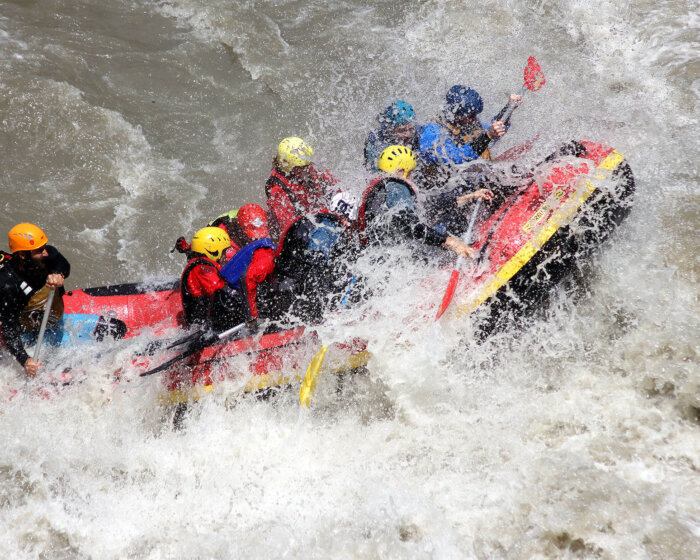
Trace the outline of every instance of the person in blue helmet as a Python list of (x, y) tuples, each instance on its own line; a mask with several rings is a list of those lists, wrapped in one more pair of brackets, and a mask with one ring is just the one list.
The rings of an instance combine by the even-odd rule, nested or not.
[(508, 125), (501, 120), (511, 104), (519, 105), (523, 98), (517, 94), (511, 94), (509, 102), (492, 120), (487, 126), (478, 116), (483, 110), (483, 100), (477, 91), (464, 85), (455, 85), (447, 91), (444, 109), (434, 122), (423, 126), (418, 134), (418, 154), (422, 163), (421, 176), (416, 179), (424, 189), (444, 186), (452, 173), (454, 166), (482, 158), (487, 160), (492, 159), (488, 147), (505, 134)]
[(392, 145), (403, 145), (413, 150), (417, 149), (418, 141), (414, 107), (404, 101), (396, 100), (377, 116), (378, 128), (370, 132), (365, 142), (364, 156), (366, 168), (373, 172), (378, 172), (377, 162), (383, 150)]

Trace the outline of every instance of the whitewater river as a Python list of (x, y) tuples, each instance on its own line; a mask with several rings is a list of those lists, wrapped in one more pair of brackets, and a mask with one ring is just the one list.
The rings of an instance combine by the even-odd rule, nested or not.
[[(500, 151), (539, 134), (539, 156), (571, 138), (600, 141), (626, 155), (638, 182), (633, 213), (600, 254), (576, 292), (562, 290), (546, 313), (533, 317), (522, 331), (500, 333), (478, 346), (468, 320), (438, 328), (412, 313), (412, 303), (440, 298), (420, 290), (421, 271), (409, 258), (399, 259), (394, 286), (375, 306), (372, 320), (350, 328), (370, 340), (370, 372), (339, 394), (322, 382), (311, 410), (301, 411), (293, 391), (267, 402), (236, 398), (235, 388), (207, 399), (177, 433), (157, 405), (158, 380), (151, 378), (113, 394), (107, 377), (130, 353), (124, 351), (86, 382), (49, 401), (32, 397), (11, 357), (0, 361), (0, 557), (9, 559), (224, 558), (507, 558), (700, 559), (700, 389), (698, 303), (700, 189), (698, 183), (699, 16), (697, 2), (631, 0), (456, 1), (262, 0), (2, 0), (0, 12), (0, 233), (21, 221), (37, 222), (73, 264), (69, 288), (170, 277), (183, 270), (183, 256), (168, 252), (179, 235), (189, 236), (211, 218), (243, 203), (264, 201), (263, 187), (278, 141), (287, 135), (303, 136), (315, 149), (315, 161), (333, 171), (351, 191), (359, 192), (368, 180), (362, 171), (362, 143), (377, 113), (397, 97), (413, 103), (421, 121), (434, 117), (449, 86), (466, 82), (483, 93), (486, 113), (495, 113), (521, 84), (526, 57), (536, 55), (548, 79), (542, 90), (526, 96)], [(349, 333), (326, 329), (326, 341)], [(90, 361), (92, 349), (77, 355)], [(10, 403), (4, 395), (20, 390)]]

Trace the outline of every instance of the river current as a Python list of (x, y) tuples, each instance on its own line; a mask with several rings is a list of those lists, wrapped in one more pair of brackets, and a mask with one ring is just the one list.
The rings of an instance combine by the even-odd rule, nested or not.
[(172, 431), (157, 402), (158, 385), (153, 377), (113, 394), (106, 379), (129, 349), (87, 382), (48, 400), (30, 398), (18, 368), (7, 355), (0, 363), (0, 556), (4, 558), (524, 558), (687, 559), (700, 557), (700, 388), (698, 302), (700, 188), (698, 180), (699, 18), (696, 1), (596, 0), (511, 1), (209, 0), (4, 0), (0, 5), (0, 232), (23, 220), (40, 224), (73, 265), (68, 288), (173, 277), (183, 269), (183, 257), (169, 252), (174, 243), (226, 210), (264, 199), (263, 187), (278, 141), (287, 135), (303, 136), (315, 149), (314, 161), (332, 170), (349, 190), (359, 193), (369, 180), (362, 169), (363, 140), (379, 111), (397, 97), (412, 102), (421, 121), (434, 117), (450, 85), (467, 82), (483, 94), (486, 114), (494, 114), (520, 86), (527, 56), (536, 55), (548, 80), (540, 91), (527, 94), (499, 151), (540, 135), (533, 159), (574, 138), (612, 145), (627, 157), (637, 181), (636, 203), (628, 219), (596, 257), (580, 287), (559, 292), (550, 306), (520, 330), (500, 332), (479, 346), (468, 320), (438, 328), (413, 315), (414, 304), (434, 297), (420, 291), (421, 267), (400, 254), (392, 291), (374, 303), (373, 321), (320, 331), (325, 341), (355, 333), (370, 340), (369, 372), (338, 394), (327, 379), (309, 411), (301, 411), (293, 391), (268, 401), (237, 398), (234, 388), (205, 399), (180, 431)]

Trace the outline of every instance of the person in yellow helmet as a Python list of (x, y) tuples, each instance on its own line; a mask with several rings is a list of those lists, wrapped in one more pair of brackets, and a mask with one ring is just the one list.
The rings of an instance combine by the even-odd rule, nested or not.
[(5, 346), (20, 364), (29, 377), (35, 376), (41, 364), (30, 357), (24, 347), (21, 337), (22, 332), (38, 332), (50, 290), (58, 289), (51, 312), (51, 323), (55, 324), (61, 317), (63, 310), (62, 298), (64, 281), (70, 274), (70, 265), (66, 258), (54, 247), (48, 244), (48, 238), (42, 229), (32, 223), (19, 223), (10, 230), (8, 236), (10, 253), (0, 252), (0, 335)]
[(372, 246), (384, 246), (410, 240), (418, 241), (427, 245), (444, 247), (460, 256), (473, 258), (474, 254), (470, 247), (457, 238), (436, 230), (423, 222), (419, 217), (416, 210), (417, 190), (409, 180), (411, 175), (416, 166), (416, 160), (412, 150), (406, 146), (393, 145), (383, 150), (378, 160), (377, 167), (383, 174), (374, 179), (364, 193), (358, 214), (358, 224), (361, 240), (364, 244)]
[(311, 159), (315, 151), (303, 139), (296, 137), (287, 137), (279, 143), (271, 174), (266, 183), (265, 188), (268, 206), (271, 214), (270, 221), (273, 239), (277, 239), (296, 219), (310, 212), (324, 209), (335, 192), (331, 192), (338, 181), (326, 170), (318, 173)]
[(190, 259), (182, 273), (180, 290), (182, 299), (185, 323), (187, 327), (196, 325), (217, 330), (224, 330), (229, 323), (236, 324), (248, 318), (239, 315), (241, 297), (233, 287), (229, 285), (221, 274), (221, 260), (231, 245), (230, 237), (223, 228), (209, 226), (198, 230), (193, 237), (188, 253)]

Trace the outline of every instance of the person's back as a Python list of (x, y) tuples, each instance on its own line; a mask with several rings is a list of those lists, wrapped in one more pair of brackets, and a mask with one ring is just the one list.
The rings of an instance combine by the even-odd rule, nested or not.
[(236, 255), (222, 267), (222, 276), (242, 294), (241, 303), (246, 305), (241, 311), (245, 316), (247, 322), (258, 318), (257, 294), (259, 285), (273, 272), (276, 247), (270, 238), (267, 219), (264, 209), (256, 204), (248, 204), (240, 208), (236, 220), (239, 229), (246, 242)]
[(417, 194), (415, 188), (408, 180), (415, 166), (415, 158), (411, 150), (403, 146), (391, 146), (383, 151), (377, 166), (384, 174), (375, 178), (365, 192), (358, 216), (361, 239), (366, 246), (385, 247), (389, 245), (418, 242), (430, 246), (439, 246), (444, 247), (464, 256), (471, 256), (472, 250), (460, 241), (444, 232), (437, 231), (422, 221), (417, 212), (416, 204)]
[(339, 217), (324, 211), (310, 214), (296, 220), (283, 235), (277, 250), (274, 273), (259, 287), (260, 299), (259, 303), (261, 315), (276, 321), (287, 320), (317, 323), (322, 320), (325, 310), (332, 306), (335, 297), (342, 295), (343, 290), (349, 280), (346, 259), (349, 255), (349, 241), (346, 227)]
[(222, 322), (221, 318), (228, 308), (228, 301), (238, 299), (237, 293), (227, 283), (221, 274), (221, 268), (219, 262), (227, 249), (231, 246), (230, 238), (226, 232), (217, 227), (206, 227), (198, 231), (193, 237), (189, 253), (190, 259), (183, 271), (180, 285), (185, 323), (187, 327), (197, 326), (219, 330)]

